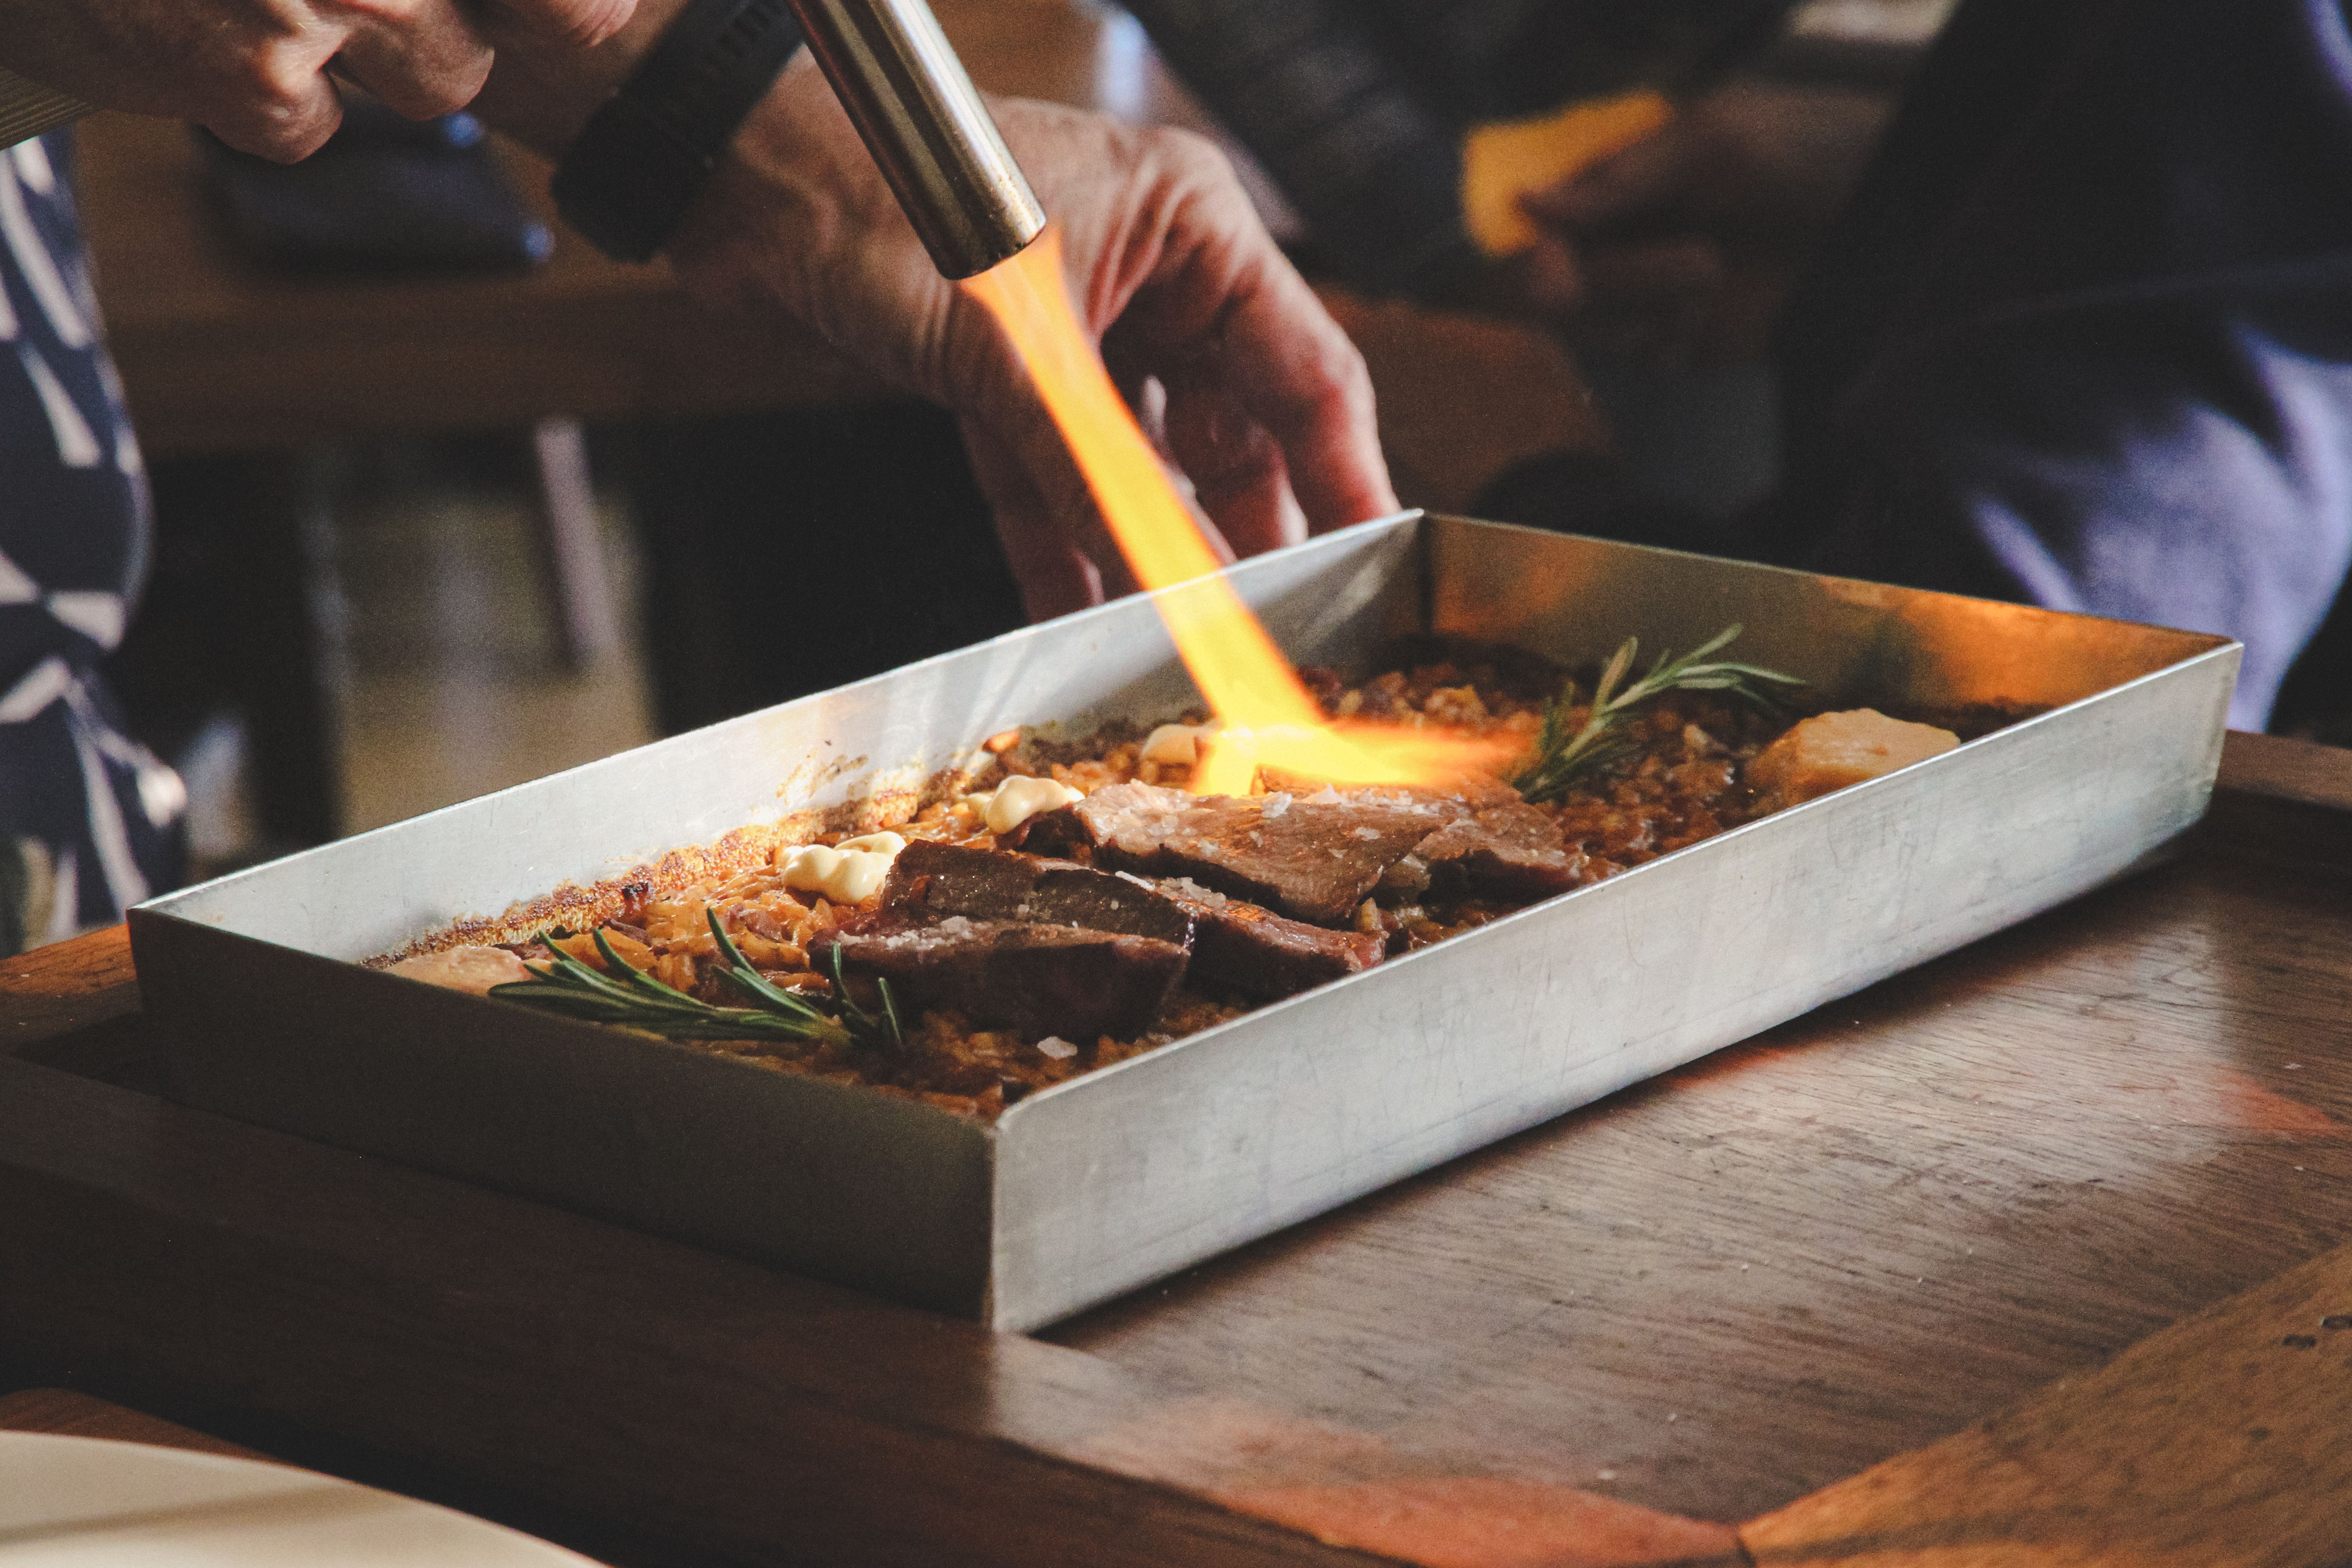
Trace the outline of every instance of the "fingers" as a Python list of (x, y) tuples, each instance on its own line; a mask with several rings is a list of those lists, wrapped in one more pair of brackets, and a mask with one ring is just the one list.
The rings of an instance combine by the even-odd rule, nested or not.
[[(1361, 355), (1297, 274), (1267, 241), (1260, 278), (1235, 302), (1218, 343), (1223, 384), (1277, 446), (1279, 468), (1270, 469), (1252, 502), (1258, 510), (1246, 524), (1260, 537), (1287, 525), (1272, 512), (1276, 487), (1287, 489), (1310, 531), (1326, 531), (1399, 510), (1380, 443), (1371, 382)], [(1211, 514), (1224, 522), (1226, 514), (1211, 506)]]
[(1586, 282), (1577, 249), (1558, 233), (1541, 229), (1534, 245), (1508, 262), (1510, 279), (1519, 300), (1539, 313), (1565, 317), (1583, 305), (1586, 296)]
[(1701, 238), (1600, 247), (1587, 252), (1582, 258), (1590, 288), (1581, 326), (1589, 339), (1672, 363), (1708, 355), (1730, 278), (1725, 258), (1714, 242)]
[(297, 162), (319, 149), (341, 123), (341, 100), (324, 71), (325, 55), (315, 57), (297, 40), (270, 40), (252, 51), (244, 62), (232, 89), (212, 92), (197, 105), (192, 117), (234, 149), (282, 163)]
[(603, 43), (619, 32), (634, 14), (636, 0), (495, 0), (495, 8), (545, 35), (584, 47)]
[(1307, 519), (1292, 489), (1283, 451), (1269, 431), (1255, 418), (1223, 377), (1198, 364), (1166, 377), (1165, 443), (1170, 456), (1191, 481), (1195, 500), (1238, 559), (1305, 540), (1309, 532)]
[(1041, 621), (1103, 602), (1108, 595), (1097, 564), (1078, 548), (1031, 470), (994, 433), (970, 416), (961, 416), (958, 423), (976, 479), (990, 503), (998, 535), (1032, 621)]
[[(281, 11), (276, 34), (249, 39), (236, 52), (242, 91), (220, 94), (230, 100), (204, 121), (232, 146), (283, 161), (296, 160), (316, 150), (341, 123), (341, 105), (327, 72), (330, 66), (408, 118), (427, 119), (466, 108), (478, 95), (493, 67), (493, 47), (467, 0), (313, 0)], [(634, 12), (635, 0), (497, 0), (502, 13), (536, 30), (583, 47), (601, 42), (619, 30)]]
[(1690, 299), (1716, 296), (1725, 286), (1727, 266), (1719, 247), (1705, 237), (1693, 237), (1642, 244), (1592, 247), (1584, 253), (1583, 263), (1590, 295), (1596, 307), (1636, 314), (1654, 311)]
[(403, 116), (422, 120), (453, 112), (470, 104), (487, 79), (492, 64), (492, 49), (470, 19), (448, 0), (424, 0), (397, 17), (374, 20), (354, 30), (336, 58), (352, 78)]
[(1272, 241), (1220, 152), (1195, 137), (1163, 139), (1161, 153), (1182, 175), (1155, 272), (1139, 293), (1129, 334), (1145, 344), (1171, 391), (1170, 440), (1201, 493), (1202, 506), (1243, 554), (1296, 541), (1301, 529), (1323, 531), (1398, 510), (1377, 432), (1371, 381), (1360, 352)]
[(1577, 236), (1643, 230), (1680, 221), (1698, 175), (1697, 139), (1677, 124), (1596, 164), (1564, 182), (1522, 197), (1521, 207), (1541, 226), (1560, 228)]

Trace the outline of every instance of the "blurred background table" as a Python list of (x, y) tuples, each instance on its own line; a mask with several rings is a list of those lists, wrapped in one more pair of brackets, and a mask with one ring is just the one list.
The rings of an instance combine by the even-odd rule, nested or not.
[[(222, 701), (234, 706), (251, 843), (216, 853), (234, 858), (327, 838), (576, 763), (776, 695), (726, 686), (742, 661), (669, 637), (649, 674), (634, 633), (632, 552), (714, 502), (657, 475), (656, 494), (631, 493), (619, 441), (598, 447), (606, 519), (600, 529), (581, 428), (758, 416), (845, 470), (826, 484), (806, 475), (803, 510), (832, 508), (871, 479), (875, 507), (922, 511), (931, 493), (893, 494), (880, 451), (924, 449), (933, 468), (961, 463), (936, 416), (904, 405), (782, 315), (706, 309), (688, 300), (666, 268), (611, 263), (559, 226), (549, 262), (530, 274), (425, 278), (310, 277), (264, 268), (242, 255), (212, 204), (189, 132), (173, 123), (105, 114), (81, 128), (80, 191), (111, 342), (157, 482), (161, 573), (121, 679), (150, 739), (192, 772), (201, 803), (211, 781), (194, 724)], [(1602, 426), (1561, 347), (1534, 329), (1326, 292), (1372, 365), (1390, 459), (1406, 503), (1458, 509), (1502, 467), (1542, 450), (1600, 444)], [(1093, 108), (1134, 121), (1215, 130), (1167, 73), (1132, 18), (1087, 0), (940, 0), (937, 13), (984, 89)], [(491, 431), (525, 459), (510, 516), (377, 498), (384, 447)], [(690, 551), (650, 551), (662, 628), (709, 619), (679, 613), (712, 585), (676, 570)], [(508, 146), (499, 153), (516, 190), (549, 217), (544, 162)], [(989, 618), (1016, 613), (1000, 584), (991, 604), (952, 622), (961, 641), (1003, 629)], [(319, 467), (329, 453), (369, 471), (337, 495)], [(1244, 178), (1277, 227), (1281, 198), (1243, 162)], [(879, 647), (811, 672), (831, 685)], [(774, 439), (768, 423), (740, 438)]]
[[(600, 420), (872, 401), (888, 395), (798, 324), (775, 314), (708, 310), (688, 300), (665, 268), (612, 263), (560, 226), (549, 263), (526, 275), (414, 279), (305, 278), (262, 268), (240, 255), (210, 205), (188, 132), (173, 123), (109, 113), (81, 130), (81, 194), (113, 347), (147, 451), (155, 457), (263, 448), (341, 437), (516, 426), (550, 415)], [(992, 92), (1064, 101), (1144, 122), (1214, 129), (1163, 68), (1132, 20), (1080, 0), (940, 0), (936, 9), (979, 83)], [(1559, 354), (1540, 335), (1434, 312), (1411, 312), (1431, 342), (1408, 345), (1404, 312), (1342, 299), (1339, 305), (1398, 373), (1383, 390), (1393, 418), (1437, 417), (1491, 376), (1412, 391), (1454, 341), (1462, 358), (1487, 364), (1504, 344), (1532, 377), (1512, 378), (1503, 425), (1465, 416), (1446, 431), (1453, 457), (1429, 458), (1440, 489), (1461, 489), (1465, 439), (1490, 463), (1510, 449), (1591, 428)], [(543, 161), (509, 144), (500, 151), (515, 186), (552, 223)], [(1251, 188), (1279, 227), (1279, 198), (1256, 177)]]

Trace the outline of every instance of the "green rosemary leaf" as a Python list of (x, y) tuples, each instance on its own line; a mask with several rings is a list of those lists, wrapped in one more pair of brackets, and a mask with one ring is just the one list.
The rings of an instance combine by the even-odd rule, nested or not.
[(617, 975), (625, 984), (658, 1001), (674, 1005), (698, 1007), (705, 1005), (698, 999), (679, 992), (628, 963), (616, 953), (603, 928), (593, 931), (592, 940), (610, 975)]
[(533, 979), (492, 987), (490, 995), (563, 1016), (646, 1031), (677, 1039), (786, 1039), (807, 1042), (875, 1046), (896, 1041), (896, 1028), (886, 1041), (878, 1029), (862, 1029), (803, 998), (772, 985), (742, 957), (711, 912), (710, 924), (729, 967), (725, 977), (756, 1004), (747, 1008), (720, 1007), (676, 989), (632, 967), (617, 955), (601, 927), (591, 934), (596, 950), (609, 968), (602, 973), (553, 945), (556, 936), (551, 931), (540, 939), (550, 955), (545, 967), (533, 969)]
[(885, 1016), (878, 1019), (857, 1005), (849, 992), (843, 969), (843, 951), (837, 943), (831, 951), (833, 991), (844, 1022), (861, 1040), (901, 1050), (905, 1043), (893, 993), (887, 978), (876, 977)]
[(1538, 731), (1536, 760), (1512, 781), (1527, 800), (1541, 803), (1557, 802), (1578, 784), (1624, 756), (1633, 746), (1621, 727), (1634, 707), (1671, 690), (1723, 691), (1758, 707), (1777, 706), (1775, 688), (1802, 686), (1801, 679), (1758, 666), (1708, 658), (1739, 637), (1742, 627), (1736, 623), (1680, 658), (1662, 653), (1643, 676), (1625, 685), (1638, 654), (1638, 640), (1626, 638), (1602, 668), (1582, 724), (1571, 734), (1567, 722), (1578, 695), (1572, 679), (1546, 708)]
[(786, 1016), (822, 1017), (823, 1014), (804, 998), (773, 985), (744, 959), (713, 910), (706, 906), (706, 918), (721, 956), (730, 967), (723, 973), (725, 978), (750, 996), (755, 1005), (763, 1005)]
[(877, 976), (877, 983), (884, 1015), (884, 1021), (890, 1039), (895, 1047), (903, 1049), (905, 1046), (904, 1030), (892, 986), (887, 978)]

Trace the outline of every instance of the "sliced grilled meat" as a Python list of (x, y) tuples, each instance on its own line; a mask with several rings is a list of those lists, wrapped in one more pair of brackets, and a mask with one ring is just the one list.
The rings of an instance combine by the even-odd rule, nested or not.
[(1089, 848), (1096, 867), (1151, 876), (1188, 878), (1216, 891), (1267, 906), (1282, 914), (1326, 926), (1342, 926), (1387, 870), (1437, 828), (1462, 815), (1465, 808), (1441, 800), (1381, 801), (1359, 796), (1323, 802), (1278, 794), (1259, 797), (1193, 796), (1185, 793), (1136, 783), (1105, 787), (1082, 801), (1032, 820), (1031, 847)]
[(828, 968), (836, 947), (848, 972), (888, 979), (903, 999), (915, 1007), (953, 1008), (980, 1026), (1013, 1029), (1033, 1039), (1052, 1034), (1080, 1044), (1106, 1036), (1130, 1041), (1150, 1031), (1186, 973), (1187, 950), (1172, 942), (1058, 925), (983, 921), (954, 915), (934, 924), (828, 932), (809, 944), (812, 963)]
[(1188, 879), (1162, 879), (1160, 890), (1195, 919), (1192, 973), (1204, 982), (1223, 986), (1261, 1002), (1279, 999), (1372, 966), (1386, 955), (1385, 937), (1379, 933), (1331, 930), (1283, 917), (1256, 905), (1233, 899)]
[(1190, 949), (1194, 935), (1192, 915), (1141, 879), (1057, 859), (1009, 851), (916, 840), (897, 856), (883, 891), (883, 906), (912, 921), (929, 921), (950, 916), (1079, 927), (1100, 931), (1150, 937)]
[(1262, 1000), (1278, 999), (1367, 967), (1385, 954), (1381, 936), (1313, 927), (1182, 879), (1154, 884), (1128, 873), (1104, 872), (1065, 861), (989, 848), (916, 841), (900, 853), (884, 891), (884, 907), (898, 921), (927, 923), (955, 915), (998, 921), (1072, 926), (1167, 940), (1191, 949), (1190, 974), (1209, 984)]
[(1442, 827), (1415, 847), (1404, 868), (1417, 862), (1427, 868), (1428, 896), (1438, 899), (1481, 897), (1513, 901), (1540, 900), (1595, 879), (1587, 855), (1568, 847), (1557, 819), (1540, 809), (1522, 803), (1490, 807)]

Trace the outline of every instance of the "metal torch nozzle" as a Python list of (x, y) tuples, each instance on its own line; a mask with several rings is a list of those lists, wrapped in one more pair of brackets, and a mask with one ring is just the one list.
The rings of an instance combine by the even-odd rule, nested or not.
[(924, 0), (788, 0), (807, 35), (812, 51), (943, 277), (958, 280), (984, 271), (1025, 247), (1044, 227), (1045, 215), (967, 74)]

